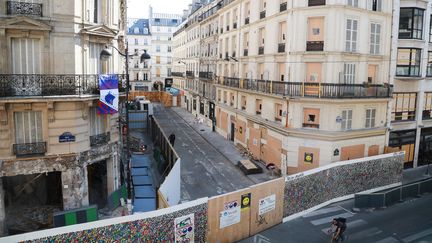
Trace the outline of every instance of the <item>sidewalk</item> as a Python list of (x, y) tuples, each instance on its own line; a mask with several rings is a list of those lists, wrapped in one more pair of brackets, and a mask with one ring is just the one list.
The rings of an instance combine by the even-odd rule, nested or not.
[(428, 166), (427, 165), (419, 167), (410, 169), (408, 169), (403, 171), (403, 179), (402, 183), (404, 184), (408, 184), (413, 182), (423, 180), (432, 177), (432, 165), (430, 165), (429, 171), (429, 175), (425, 175), (427, 171)]
[[(211, 127), (210, 127), (205, 124), (200, 124), (195, 122), (195, 117), (183, 108), (175, 107), (170, 108), (182, 119), (208, 142), (220, 152), (224, 155), (224, 157), (236, 166), (238, 161), (246, 159), (250, 159), (241, 155), (233, 143), (226, 139), (222, 136), (216, 132), (213, 132)], [(259, 166), (263, 169), (263, 173), (257, 174), (247, 175), (254, 183), (259, 183), (267, 181), (272, 179), (279, 178), (271, 175), (272, 172), (266, 169), (263, 165), (259, 164)]]

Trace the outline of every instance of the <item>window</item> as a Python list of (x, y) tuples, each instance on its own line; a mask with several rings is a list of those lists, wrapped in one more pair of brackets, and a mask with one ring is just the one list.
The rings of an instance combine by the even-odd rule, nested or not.
[(246, 98), (247, 97), (242, 95), (241, 98), (241, 109), (244, 110), (246, 109), (247, 102)]
[(168, 53), (169, 52), (173, 51), (171, 50), (171, 46), (168, 46), (167, 49)]
[(380, 52), (380, 37), (381, 25), (376, 23), (371, 23), (371, 27), (370, 44), (370, 54), (379, 54)]
[(349, 109), (347, 110), (343, 110), (342, 112), (342, 116), (341, 129), (344, 130), (351, 130), (352, 128), (352, 116), (353, 110)]
[(344, 83), (347, 84), (354, 84), (355, 82), (355, 76), (356, 68), (356, 64), (344, 64)]
[(417, 93), (413, 92), (411, 93), (394, 93), (393, 96), (393, 102), (392, 121), (408, 121), (415, 120), (416, 104)]
[(167, 73), (168, 77), (171, 77), (172, 76), (172, 72), (171, 68), (167, 68)]
[(347, 5), (355, 7), (358, 7), (358, 0), (347, 0)]
[(430, 25), (429, 28), (430, 26), (429, 38), (429, 42), (432, 43), (432, 14), (430, 17)]
[(138, 39), (135, 38), (134, 41), (135, 45), (138, 45)]
[(357, 51), (356, 46), (357, 48), (357, 35), (358, 21), (356, 20), (351, 19), (347, 19), (346, 24), (347, 22), (346, 29), (346, 46), (345, 50), (348, 52), (355, 52)]
[(423, 9), (413, 8), (402, 8), (400, 9), (399, 32), (399, 39), (422, 39), (423, 17), (424, 11)]
[(276, 103), (275, 106), (275, 120), (277, 121), (281, 121), (282, 119), (282, 104), (280, 104)]
[(423, 120), (432, 119), (431, 113), (432, 109), (432, 92), (425, 92), (424, 96), (425, 94), (424, 100), (425, 98), (424, 105), (423, 114), (422, 116)]
[(102, 51), (103, 47), (103, 45), (98, 43), (90, 43), (89, 46), (89, 52), (90, 50), (89, 56), (90, 60), (89, 61), (89, 74), (98, 74), (102, 73), (102, 69), (100, 59), (100, 52)]
[(432, 51), (429, 51), (428, 54), (427, 70), (426, 76), (431, 77), (432, 77)]
[(303, 127), (315, 128), (319, 128), (320, 113), (320, 109), (308, 108), (304, 108), (303, 112), (304, 114)]
[(161, 50), (160, 46), (158, 44), (156, 47), (156, 52), (160, 52)]
[(41, 54), (40, 39), (18, 38), (11, 38), (12, 46), (11, 50), (12, 64), (11, 62), (12, 69), (12, 73), (17, 74), (41, 74), (41, 67), (40, 62)]
[(369, 0), (368, 3), (368, 9), (374, 11), (382, 11), (382, 0)]
[(376, 113), (376, 109), (374, 108), (368, 108), (370, 109), (366, 109), (366, 116), (365, 127), (367, 128), (371, 128), (375, 127), (375, 121)]
[(106, 129), (106, 125), (104, 119), (106, 116), (97, 114), (97, 108), (95, 107), (91, 108), (90, 109), (90, 114), (89, 112), (90, 122), (90, 136), (100, 135), (101, 134), (105, 133)]
[(421, 49), (407, 48), (399, 48), (398, 51), (397, 64), (396, 75), (399, 76), (420, 76), (420, 69), (421, 53)]
[(44, 141), (43, 140), (42, 117), (42, 112), (38, 111), (25, 111), (21, 112), (14, 112), (15, 134), (15, 140), (16, 144), (35, 143)]
[(256, 99), (256, 113), (257, 115), (261, 114), (262, 110), (262, 100), (260, 99)]

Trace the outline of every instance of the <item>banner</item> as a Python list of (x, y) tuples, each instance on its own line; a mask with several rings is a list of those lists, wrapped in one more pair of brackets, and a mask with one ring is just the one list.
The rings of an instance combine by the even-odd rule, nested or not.
[(100, 100), (98, 103), (98, 114), (114, 114), (118, 112), (119, 95), (118, 86), (118, 76), (116, 75), (99, 75)]
[(194, 213), (188, 215), (176, 218), (175, 218), (174, 222), (175, 240), (176, 243), (185, 242), (189, 243), (193, 243), (194, 241)]

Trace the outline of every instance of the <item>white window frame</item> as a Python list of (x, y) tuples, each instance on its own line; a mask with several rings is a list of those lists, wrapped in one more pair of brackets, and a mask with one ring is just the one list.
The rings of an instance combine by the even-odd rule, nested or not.
[(376, 108), (367, 108), (365, 112), (365, 128), (374, 128), (376, 124), (375, 125), (376, 115)]
[(351, 109), (345, 109), (343, 110), (342, 111), (342, 115), (341, 130), (351, 130), (352, 128), (352, 118), (353, 110)]
[(380, 55), (380, 47), (381, 39), (380, 41), (381, 35), (381, 24), (372, 22), (370, 25), (370, 54)]
[(350, 52), (357, 52), (358, 29), (358, 20), (356, 19), (347, 19), (346, 22), (346, 34), (345, 51)]
[(358, 0), (347, 0), (347, 5), (349, 6), (358, 7), (359, 5), (358, 4)]
[(344, 63), (343, 78), (345, 79), (343, 80), (345, 84), (355, 84), (356, 74), (356, 64), (354, 63)]

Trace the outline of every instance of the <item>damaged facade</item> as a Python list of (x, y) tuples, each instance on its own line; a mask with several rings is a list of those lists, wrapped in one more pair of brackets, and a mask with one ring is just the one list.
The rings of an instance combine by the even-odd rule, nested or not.
[(52, 212), (73, 209), (94, 204), (103, 207), (108, 195), (120, 186), (120, 152), (118, 115), (97, 115), (97, 106), (99, 98), (98, 83), (98, 74), (113, 73), (122, 73), (124, 60), (114, 51), (111, 59), (105, 62), (99, 60), (100, 51), (107, 45), (119, 46), (123, 51), (126, 4), (125, 0), (58, 0), (54, 1), (42, 0), (29, 2), (0, 0), (0, 6), (7, 6), (0, 10), (0, 185), (0, 236), (52, 227)]

